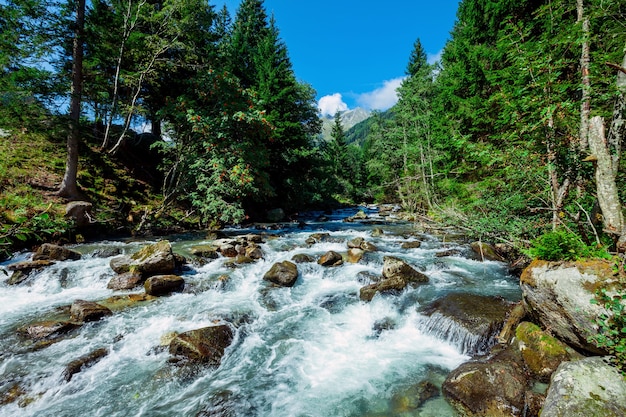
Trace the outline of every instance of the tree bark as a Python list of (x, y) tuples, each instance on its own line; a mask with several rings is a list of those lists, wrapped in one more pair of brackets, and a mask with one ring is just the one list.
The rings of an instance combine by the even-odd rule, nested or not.
[(615, 173), (616, 169), (613, 165), (613, 159), (608, 149), (605, 134), (605, 129), (603, 117), (597, 116), (592, 118), (590, 122), (589, 139), (589, 147), (596, 160), (595, 164), (596, 166), (595, 174), (598, 202), (602, 211), (604, 231), (613, 235), (621, 236), (624, 232), (624, 219), (621, 208)]
[(85, 14), (85, 0), (78, 0), (76, 14), (75, 31), (73, 45), (72, 82), (70, 93), (71, 96), (69, 117), (70, 121), (69, 131), (67, 141), (67, 151), (66, 168), (63, 180), (57, 193), (59, 196), (74, 200), (80, 199), (81, 195), (78, 189), (77, 183), (78, 161), (78, 149), (80, 137), (79, 123), (81, 110), (81, 99), (83, 82), (82, 78), (83, 44), (83, 38)]
[(582, 22), (582, 41), (580, 65), (581, 69), (582, 92), (581, 107), (581, 114), (580, 137), (579, 142), (580, 150), (584, 151), (588, 145), (589, 124), (590, 106), (590, 92), (591, 88), (590, 81), (590, 57), (589, 34), (590, 30), (588, 18), (584, 16), (584, 7), (583, 0), (577, 0), (577, 18), (578, 22)]

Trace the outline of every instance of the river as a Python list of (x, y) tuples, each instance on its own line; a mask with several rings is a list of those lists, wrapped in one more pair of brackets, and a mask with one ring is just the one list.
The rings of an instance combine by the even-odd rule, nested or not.
[[(448, 372), (469, 358), (459, 340), (442, 338), (435, 329), (427, 330), (420, 308), (450, 292), (466, 292), (518, 300), (520, 293), (517, 279), (509, 275), (503, 263), (471, 259), (469, 246), (444, 234), (428, 235), (406, 223), (387, 222), (373, 211), (369, 215), (380, 224), (345, 223), (341, 220), (355, 211), (337, 211), (325, 221), (307, 221), (305, 226), (289, 225), (279, 230), (229, 229), (228, 234), (264, 233), (264, 259), (234, 268), (227, 266), (224, 258), (193, 264), (181, 274), (186, 283), (183, 292), (126, 308), (96, 323), (85, 324), (72, 336), (40, 349), (30, 349), (16, 330), (27, 324), (53, 318), (59, 308), (70, 305), (76, 299), (96, 301), (115, 295), (136, 292), (107, 290), (107, 282), (115, 275), (109, 266), (110, 259), (94, 256), (97, 250), (118, 248), (130, 254), (147, 243), (142, 241), (109, 241), (72, 246), (83, 255), (81, 260), (59, 262), (19, 285), (0, 284), (0, 392), (17, 391), (19, 399), (0, 406), (0, 416), (76, 417), (181, 416), (261, 416), (274, 417), (451, 416), (455, 415), (441, 394), (415, 408), (407, 407), (402, 395), (426, 380), (439, 387)], [(201, 368), (189, 373), (170, 363), (170, 353), (159, 347), (168, 334), (200, 328), (225, 321), (234, 325), (236, 335), (217, 368)], [(358, 263), (325, 268), (314, 262), (298, 264), (299, 278), (292, 288), (270, 288), (262, 276), (275, 263), (305, 252), (316, 259), (329, 250), (346, 253), (346, 241), (360, 236), (378, 248)], [(370, 303), (359, 300), (359, 291), (367, 274), (381, 275), (384, 255), (399, 257), (428, 276), (430, 282), (394, 295), (377, 295)], [(99, 348), (107, 348), (108, 354), (67, 381), (62, 377), (66, 364)], [(190, 247), (205, 242), (200, 234), (168, 236), (175, 252), (189, 256)], [(312, 233), (329, 232), (329, 241), (310, 245), (305, 242)], [(402, 249), (402, 242), (421, 240), (420, 248)], [(31, 254), (22, 252), (2, 265), (29, 258)], [(436, 257), (442, 250), (456, 250), (459, 255)], [(385, 231), (381, 236), (373, 235), (374, 226)]]

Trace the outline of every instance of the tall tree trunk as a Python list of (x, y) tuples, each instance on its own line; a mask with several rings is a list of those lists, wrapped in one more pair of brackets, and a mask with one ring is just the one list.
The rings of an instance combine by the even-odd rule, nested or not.
[(588, 146), (589, 125), (590, 105), (590, 92), (591, 88), (590, 79), (590, 57), (589, 34), (590, 30), (588, 17), (584, 16), (584, 9), (583, 0), (577, 0), (577, 14), (578, 22), (582, 22), (582, 41), (580, 65), (581, 69), (582, 98), (581, 101), (581, 119), (579, 145), (581, 151), (585, 151)]
[(613, 166), (613, 160), (608, 148), (605, 133), (604, 119), (598, 115), (590, 120), (589, 143), (590, 150), (595, 158), (595, 176), (598, 202), (602, 211), (602, 219), (605, 232), (619, 237), (624, 234), (624, 218), (622, 213), (618, 190), (614, 173), (617, 170)]
[(79, 124), (81, 106), (82, 84), (83, 38), (85, 14), (85, 0), (78, 0), (76, 14), (75, 31), (73, 45), (72, 80), (71, 91), (70, 111), (69, 115), (70, 123), (67, 141), (67, 149), (66, 170), (62, 182), (58, 191), (58, 195), (72, 200), (80, 199), (81, 197), (77, 184), (78, 158), (78, 150), (80, 133)]

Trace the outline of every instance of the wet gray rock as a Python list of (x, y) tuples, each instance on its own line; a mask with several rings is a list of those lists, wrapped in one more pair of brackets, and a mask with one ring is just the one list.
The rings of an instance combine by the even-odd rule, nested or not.
[(295, 283), (298, 276), (298, 272), (297, 265), (289, 261), (285, 261), (281, 262), (278, 262), (273, 265), (268, 272), (264, 275), (263, 279), (267, 281), (271, 282), (277, 285), (285, 287), (292, 287)]
[(116, 275), (107, 283), (107, 288), (114, 290), (125, 290), (134, 288), (142, 284), (144, 281), (143, 277), (141, 273), (133, 272), (128, 272)]
[(71, 305), (70, 314), (71, 319), (80, 322), (88, 322), (97, 321), (112, 314), (111, 310), (104, 306), (97, 303), (83, 300), (77, 300)]
[(552, 377), (541, 414), (542, 417), (585, 417), (589, 416), (620, 417), (626, 415), (626, 380), (615, 367), (607, 364), (606, 359), (601, 357), (589, 357), (581, 360), (561, 363)]
[(39, 260), (35, 261), (23, 261), (11, 264), (7, 266), (7, 269), (14, 272), (7, 282), (7, 284), (12, 285), (16, 285), (21, 283), (25, 281), (29, 276), (31, 272), (35, 270), (38, 271), (43, 269), (54, 264), (55, 262), (48, 260)]
[(179, 292), (183, 291), (185, 283), (184, 279), (180, 276), (168, 274), (170, 275), (158, 275), (150, 277), (145, 281), (144, 286), (146, 294), (154, 296), (162, 296), (170, 294), (173, 292)]

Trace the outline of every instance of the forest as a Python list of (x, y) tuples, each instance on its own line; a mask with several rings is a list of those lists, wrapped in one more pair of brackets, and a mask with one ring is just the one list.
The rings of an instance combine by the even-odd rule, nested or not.
[[(624, 252), (626, 244), (623, 204), (626, 194), (623, 154), (626, 60), (625, 2), (541, 0), (465, 0), (460, 2), (456, 20), (440, 62), (429, 65), (419, 37), (407, 55), (406, 77), (398, 90), (399, 100), (394, 107), (369, 119), (365, 138), (350, 144), (337, 114), (331, 141), (319, 141), (320, 123), (313, 87), (297, 78), (274, 17), (269, 16), (262, 0), (243, 0), (233, 16), (225, 7), (219, 11), (206, 0), (119, 0), (75, 1), (1, 0), (0, 123), (6, 140), (28, 141), (35, 132), (45, 132), (65, 160), (49, 169), (64, 173), (55, 195), (71, 200), (88, 197), (103, 208), (103, 183), (90, 163), (124, 159), (124, 149), (141, 139), (149, 143), (142, 160), (131, 163), (130, 172), (148, 171), (152, 199), (143, 210), (142, 221), (176, 213), (199, 228), (262, 219), (265, 211), (280, 207), (286, 212), (368, 202), (397, 202), (407, 211), (462, 227), (473, 235), (526, 246), (544, 233), (582, 248)], [(3, 165), (3, 237), (5, 244), (51, 228), (53, 210), (40, 217), (48, 201), (32, 201), (6, 191), (21, 180), (10, 176), (11, 167)], [(137, 126), (149, 124), (152, 135), (140, 135)]]

